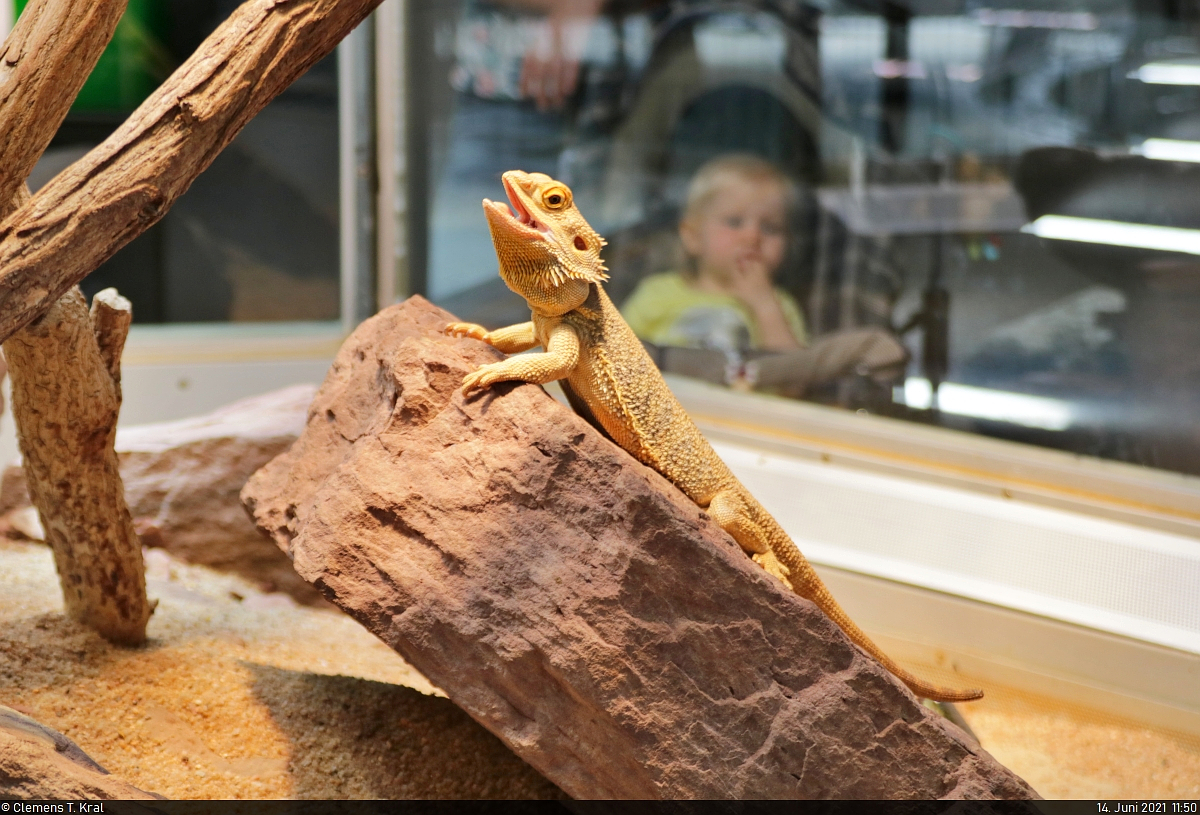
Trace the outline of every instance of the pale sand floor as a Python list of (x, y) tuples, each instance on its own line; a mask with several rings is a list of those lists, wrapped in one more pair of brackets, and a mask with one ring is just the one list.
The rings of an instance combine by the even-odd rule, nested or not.
[[(298, 607), (282, 595), (261, 595), (243, 581), (172, 561), (160, 551), (151, 551), (147, 564), (149, 594), (161, 600), (149, 626), (150, 645), (140, 649), (117, 649), (61, 617), (61, 600), (51, 558), (45, 546), (0, 541), (0, 700), (67, 734), (110, 771), (138, 786), (174, 798), (550, 797), (562, 794), (448, 701), (427, 695), (436, 691), (383, 644), (342, 614)], [(960, 708), (987, 750), (1048, 798), (1200, 798), (1200, 742), (981, 682), (988, 697)]]
[(1152, 730), (1138, 724), (1083, 707), (1076, 707), (980, 682), (987, 695), (981, 701), (960, 706), (963, 716), (992, 755), (1030, 783), (1044, 797), (1054, 799), (1200, 799), (1200, 739), (1183, 734)]
[(57, 579), (47, 547), (0, 540), (0, 701), (66, 734), (111, 772), (141, 788), (173, 798), (559, 798), (563, 794), (445, 698), (380, 641), (341, 613), (298, 607), (285, 595), (263, 595), (241, 580), (172, 561), (159, 550), (148, 553), (147, 592), (160, 601), (148, 627), (149, 645), (138, 649), (115, 648), (62, 616)]
[(985, 691), (984, 699), (957, 705), (961, 714), (987, 751), (1030, 784), (1042, 796), (1049, 799), (1200, 799), (1200, 737), (1154, 729), (1107, 713), (999, 685), (983, 677), (955, 673), (943, 667), (911, 663), (903, 664), (915, 673), (939, 684), (955, 687), (978, 687)]

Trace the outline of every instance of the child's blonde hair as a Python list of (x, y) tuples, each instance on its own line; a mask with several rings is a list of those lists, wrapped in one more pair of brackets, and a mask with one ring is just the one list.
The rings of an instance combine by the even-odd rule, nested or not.
[[(754, 154), (746, 153), (729, 153), (711, 159), (700, 167), (693, 176), (688, 187), (681, 222), (691, 222), (698, 218), (711, 201), (730, 181), (767, 182), (778, 184), (784, 193), (785, 207), (785, 224), (798, 205), (799, 194), (794, 182), (773, 163)], [(681, 245), (684, 273), (692, 277), (697, 271), (696, 257), (691, 257)]]

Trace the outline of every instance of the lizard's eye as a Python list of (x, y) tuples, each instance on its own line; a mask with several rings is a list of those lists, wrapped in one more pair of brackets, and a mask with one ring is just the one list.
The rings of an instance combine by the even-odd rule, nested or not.
[(570, 202), (570, 192), (565, 188), (560, 186), (551, 187), (542, 193), (542, 198), (543, 203), (548, 209), (555, 210), (560, 210), (566, 207)]

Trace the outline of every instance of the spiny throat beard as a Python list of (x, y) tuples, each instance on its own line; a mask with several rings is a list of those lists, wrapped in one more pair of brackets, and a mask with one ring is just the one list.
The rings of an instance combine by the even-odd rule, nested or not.
[(526, 251), (505, 252), (500, 241), (496, 241), (496, 246), (500, 264), (500, 274), (506, 285), (517, 294), (525, 299), (533, 311), (551, 315), (561, 314), (579, 306), (588, 296), (590, 285), (587, 281), (565, 275), (558, 259), (549, 253), (541, 251), (531, 252), (527, 245), (521, 248)]
[(559, 270), (560, 260), (545, 238), (530, 238), (523, 235), (514, 235), (505, 228), (498, 229), (493, 224), (492, 233), (502, 278), (509, 286), (522, 295), (530, 288), (548, 288), (566, 276)]

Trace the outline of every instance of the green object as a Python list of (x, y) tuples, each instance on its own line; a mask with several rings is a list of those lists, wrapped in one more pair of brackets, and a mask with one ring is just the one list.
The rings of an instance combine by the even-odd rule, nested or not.
[[(175, 69), (174, 61), (165, 44), (168, 26), (167, 0), (128, 0), (127, 8), (117, 26), (112, 40), (105, 49), (72, 106), (71, 113), (127, 113), (137, 107)], [(20, 15), (29, 0), (14, 0), (16, 15)]]

